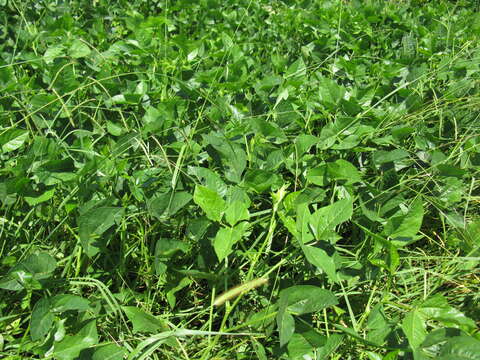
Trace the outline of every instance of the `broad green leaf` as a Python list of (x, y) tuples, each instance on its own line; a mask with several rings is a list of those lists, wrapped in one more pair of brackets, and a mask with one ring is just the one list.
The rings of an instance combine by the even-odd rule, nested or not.
[(43, 56), (44, 61), (48, 64), (52, 63), (55, 59), (61, 56), (64, 56), (65, 53), (64, 50), (65, 47), (61, 44), (49, 47), (45, 52)]
[(339, 281), (336, 273), (337, 267), (333, 255), (329, 255), (326, 251), (320, 248), (312, 246), (306, 245), (302, 245), (302, 249), (306, 258), (308, 262), (325, 272), (330, 280), (334, 282)]
[(339, 347), (342, 343), (344, 338), (344, 336), (339, 334), (330, 334), (330, 335), (327, 339), (325, 344), (317, 351), (318, 359), (325, 360), (330, 359), (330, 358), (334, 352), (335, 353)]
[(206, 215), (210, 220), (216, 221), (220, 221), (225, 210), (226, 206), (225, 202), (216, 191), (210, 189), (204, 186), (200, 185), (196, 185), (194, 194), (193, 199), (196, 204), (202, 208)]
[(39, 276), (44, 275), (48, 275), (56, 269), (57, 265), (56, 261), (50, 254), (43, 252), (29, 255), (21, 264), (22, 268), (26, 269), (29, 273), (35, 274)]
[(36, 302), (32, 312), (30, 326), (30, 332), (32, 340), (35, 341), (42, 340), (47, 334), (50, 330), (53, 324), (54, 316), (50, 310), (51, 306), (51, 302), (49, 298), (43, 298)]
[(155, 333), (169, 330), (168, 326), (164, 322), (152, 315), (148, 313), (143, 310), (133, 306), (122, 306), (123, 310), (133, 325), (133, 330), (132, 330), (134, 334), (139, 333)]
[(294, 333), (295, 329), (295, 321), (292, 315), (287, 312), (285, 312), (280, 316), (282, 317), (277, 317), (277, 324), (279, 331), (279, 336), (280, 346), (283, 346), (289, 342)]
[(232, 226), (233, 226), (239, 222), (244, 220), (248, 220), (250, 215), (247, 207), (246, 204), (240, 201), (236, 200), (231, 203), (228, 207), (225, 212), (225, 220)]
[(203, 139), (206, 146), (210, 145), (220, 155), (222, 162), (226, 169), (225, 173), (225, 177), (229, 180), (235, 183), (239, 183), (246, 166), (247, 159), (245, 151), (240, 144), (234, 142), (229, 140), (223, 135), (214, 134), (203, 135)]
[(452, 326), (457, 325), (469, 330), (474, 330), (476, 326), (474, 321), (463, 314), (463, 313), (449, 305), (445, 297), (440, 294), (436, 294), (425, 301), (418, 307), (418, 312), (426, 319), (433, 319), (442, 323), (446, 326)]
[(306, 74), (306, 66), (302, 58), (300, 56), (295, 62), (290, 65), (285, 74), (285, 78), (287, 79), (292, 78), (300, 78), (305, 76)]
[(315, 286), (307, 285), (300, 285), (298, 286), (294, 286), (281, 291), (279, 301), (279, 308), (276, 320), (280, 335), (280, 346), (282, 346), (289, 342), (295, 330), (295, 321), (291, 313), (298, 315), (314, 312), (333, 305), (337, 304), (338, 302), (334, 294), (327, 290), (319, 288)]
[(53, 351), (53, 358), (61, 360), (72, 360), (77, 358), (81, 351), (90, 347), (98, 343), (98, 335), (96, 327), (96, 323), (94, 319), (86, 325), (76, 334), (72, 336), (68, 335), (63, 338), (59, 343), (55, 343)]
[(54, 196), (55, 192), (55, 187), (51, 189), (47, 190), (39, 195), (37, 196), (25, 196), (24, 198), (27, 203), (31, 206), (34, 206), (47, 201), (49, 200)]
[(323, 127), (320, 133), (320, 140), (318, 146), (322, 149), (328, 149), (332, 147), (339, 139), (347, 135), (351, 134), (351, 130), (354, 126), (356, 119), (352, 117), (339, 117), (332, 123), (330, 123)]
[(270, 190), (273, 185), (279, 185), (281, 180), (277, 174), (265, 170), (259, 169), (252, 169), (254, 170), (249, 169), (246, 173), (244, 178), (244, 182), (246, 186), (258, 193), (262, 193)]
[(287, 310), (294, 315), (299, 315), (318, 311), (330, 306), (338, 304), (338, 300), (331, 291), (310, 285), (296, 285), (288, 288), (280, 292), (280, 301), (285, 301), (287, 305)]
[(218, 174), (211, 170), (207, 168), (199, 167), (189, 167), (188, 169), (189, 173), (194, 175), (201, 179), (203, 184), (208, 188), (217, 192), (222, 197), (226, 196), (228, 189), (227, 185), (225, 183)]
[(32, 289), (33, 288), (37, 289), (42, 288), (41, 280), (50, 278), (57, 265), (55, 259), (47, 253), (39, 253), (37, 254), (32, 254), (11, 269), (7, 275), (1, 278), (0, 283), (0, 288), (8, 290), (18, 291), (24, 288)]
[(327, 166), (324, 164), (317, 167), (315, 167), (308, 169), (306, 177), (307, 181), (315, 185), (321, 186), (322, 187), (328, 184), (329, 184), (330, 180), (328, 178), (327, 170)]
[(289, 357), (291, 359), (301, 359), (311, 357), (313, 354), (314, 349), (312, 345), (307, 339), (300, 334), (294, 333), (288, 343), (287, 346)]
[(111, 135), (115, 136), (119, 136), (123, 135), (126, 131), (127, 130), (123, 127), (114, 122), (110, 121), (107, 121), (107, 130)]
[(80, 58), (88, 56), (91, 52), (91, 50), (88, 45), (87, 45), (83, 42), (82, 41), (77, 39), (78, 40), (74, 40), (68, 51), (68, 53), (71, 57), (76, 58)]
[(242, 222), (237, 225), (233, 227), (224, 228), (220, 228), (213, 240), (213, 246), (216, 254), (219, 260), (220, 261), (224, 260), (232, 251), (233, 245), (239, 241), (242, 237), (246, 230), (249, 225), (247, 222)]
[(90, 306), (90, 302), (86, 299), (76, 295), (64, 294), (54, 296), (50, 301), (51, 303), (51, 312), (61, 312), (73, 310), (80, 311), (84, 311), (88, 310)]
[(192, 199), (192, 195), (190, 193), (183, 191), (178, 191), (174, 193), (174, 194), (167, 209), (167, 213), (170, 217), (171, 216), (175, 215), (178, 211), (188, 204)]
[(251, 119), (250, 123), (254, 132), (268, 138), (276, 138), (282, 141), (284, 141), (287, 139), (285, 134), (282, 129), (281, 129), (273, 122), (268, 122), (263, 119), (259, 117), (256, 117)]
[(98, 208), (91, 209), (81, 214), (78, 220), (80, 240), (85, 253), (90, 257), (96, 255), (100, 250), (102, 243), (98, 244), (98, 240), (93, 237), (101, 235), (107, 230), (115, 224), (118, 224), (123, 216), (124, 210), (123, 208), (115, 207), (100, 207)]
[(311, 228), (316, 239), (321, 240), (327, 240), (331, 237), (331, 233), (335, 228), (338, 225), (350, 219), (353, 212), (353, 204), (352, 199), (342, 199), (330, 205), (321, 208), (312, 214), (310, 222)]
[(334, 109), (340, 102), (344, 97), (346, 92), (345, 88), (337, 84), (335, 81), (325, 77), (319, 77), (319, 95), (320, 101), (331, 109)]
[(165, 238), (161, 238), (156, 242), (155, 251), (155, 257), (163, 258), (163, 259), (171, 257), (175, 255), (176, 253), (181, 252), (186, 253), (189, 248), (188, 242), (173, 239)]
[(407, 213), (405, 214), (397, 215), (389, 219), (384, 229), (384, 234), (392, 239), (396, 246), (402, 246), (412, 241), (416, 240), (416, 236), (419, 231), (423, 221), (424, 212), (422, 198), (416, 198), (411, 205)]
[(378, 303), (372, 310), (369, 315), (368, 319), (367, 326), (369, 330), (366, 339), (380, 346), (384, 343), (386, 338), (392, 330), (392, 325), (388, 322), (381, 303)]
[(17, 129), (11, 128), (4, 132), (0, 136), (0, 144), (3, 153), (7, 153), (18, 149), (22, 147), (29, 136), (29, 132), (27, 130)]
[(101, 346), (96, 348), (92, 356), (92, 360), (123, 360), (126, 354), (127, 354), (127, 350), (126, 349), (115, 344), (107, 344), (103, 346)]
[(298, 152), (297, 156), (302, 156), (305, 152), (309, 151), (312, 146), (318, 143), (320, 139), (318, 137), (308, 134), (299, 134), (295, 140), (295, 143), (297, 148), (297, 152)]
[(424, 348), (428, 348), (432, 346), (446, 342), (448, 339), (460, 336), (462, 335), (462, 330), (455, 328), (446, 328), (442, 327), (434, 330), (429, 333), (420, 347)]
[(385, 151), (379, 150), (374, 152), (373, 159), (375, 164), (380, 165), (386, 163), (392, 162), (394, 163), (409, 157), (409, 153), (406, 151), (402, 149), (394, 149), (396, 150), (389, 151)]
[(427, 335), (426, 326), (425, 322), (418, 310), (413, 310), (407, 314), (401, 323), (401, 327), (405, 334), (408, 340), (412, 350), (417, 350), (425, 339)]
[(256, 83), (254, 87), (257, 93), (262, 94), (263, 91), (269, 91), (274, 87), (279, 85), (284, 81), (281, 77), (273, 75), (268, 76), (268, 75), (261, 80)]
[(460, 336), (449, 339), (440, 352), (440, 356), (436, 359), (441, 360), (480, 360), (480, 341), (472, 337), (468, 336)]
[(353, 184), (361, 181), (362, 179), (361, 173), (358, 171), (356, 167), (349, 162), (342, 159), (340, 159), (332, 163), (327, 163), (327, 172), (329, 177), (335, 180), (343, 180), (347, 184)]

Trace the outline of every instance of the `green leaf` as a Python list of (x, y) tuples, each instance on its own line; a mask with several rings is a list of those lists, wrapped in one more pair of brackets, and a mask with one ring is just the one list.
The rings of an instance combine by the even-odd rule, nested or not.
[(170, 206), (167, 208), (167, 212), (169, 216), (171, 216), (175, 215), (178, 211), (184, 207), (192, 200), (192, 196), (190, 193), (183, 191), (178, 191), (176, 192), (175, 192), (170, 203)]
[(321, 310), (324, 308), (337, 304), (338, 302), (334, 294), (327, 290), (315, 286), (307, 285), (299, 285), (285, 289), (280, 292), (279, 307), (276, 320), (280, 335), (280, 346), (283, 346), (289, 342), (295, 330), (295, 321), (291, 313), (298, 315), (314, 312)]
[(396, 246), (402, 246), (416, 240), (416, 236), (419, 231), (423, 221), (424, 212), (422, 198), (416, 198), (413, 202), (406, 214), (397, 215), (389, 219), (384, 229), (384, 235), (391, 238)]
[(259, 117), (253, 117), (250, 121), (252, 128), (256, 134), (260, 134), (268, 138), (275, 138), (281, 141), (287, 140), (286, 136), (282, 129), (277, 125), (273, 122), (268, 122), (263, 119)]
[(239, 183), (244, 170), (246, 166), (246, 154), (241, 145), (229, 140), (224, 135), (209, 134), (203, 135), (204, 143), (213, 147), (217, 151), (221, 158), (222, 162), (226, 169), (225, 173), (225, 177), (232, 182)]
[(47, 253), (41, 252), (41, 253), (29, 255), (23, 262), (22, 260), (21, 267), (22, 267), (29, 272), (38, 276), (42, 276), (44, 275), (48, 276), (56, 269), (57, 265), (56, 261), (51, 255)]
[(458, 325), (469, 331), (475, 329), (476, 325), (474, 321), (463, 314), (463, 313), (449, 305), (445, 297), (440, 294), (436, 294), (423, 302), (418, 308), (419, 313), (427, 319), (432, 319), (440, 322), (447, 326), (451, 326)]
[(48, 48), (45, 52), (43, 56), (45, 63), (49, 64), (51, 63), (57, 58), (65, 55), (64, 48), (65, 48), (61, 43), (60, 45), (56, 45)]
[(321, 208), (312, 214), (311, 217), (310, 223), (313, 234), (317, 240), (328, 240), (332, 236), (332, 232), (336, 226), (348, 220), (352, 216), (353, 210), (353, 204), (352, 199), (342, 199), (330, 205)]
[(321, 186), (322, 187), (328, 184), (329, 184), (330, 180), (328, 179), (327, 172), (327, 167), (325, 164), (317, 167), (314, 167), (307, 170), (307, 174), (306, 177), (307, 181), (315, 185)]
[(246, 186), (258, 193), (262, 193), (270, 190), (273, 185), (278, 185), (281, 180), (277, 174), (265, 170), (259, 169), (252, 169), (254, 170), (249, 169), (246, 173), (244, 178), (244, 182)]
[(334, 305), (338, 304), (338, 300), (331, 291), (310, 285), (296, 285), (288, 288), (280, 292), (280, 302), (285, 301), (287, 305), (287, 310), (294, 315), (300, 315), (315, 312)]
[(298, 78), (305, 77), (306, 73), (306, 66), (302, 58), (300, 56), (300, 58), (290, 65), (285, 74), (285, 78), (287, 79), (294, 78)]
[(211, 170), (207, 168), (199, 167), (188, 167), (189, 173), (194, 175), (201, 179), (203, 184), (207, 187), (217, 192), (222, 197), (226, 196), (228, 189), (227, 185), (225, 183), (218, 174)]
[(111, 121), (107, 121), (107, 130), (111, 135), (115, 136), (119, 136), (123, 135), (126, 131), (127, 130), (123, 127)]
[(220, 261), (224, 260), (232, 251), (233, 245), (239, 241), (242, 237), (249, 225), (248, 223), (243, 222), (233, 227), (224, 228), (220, 228), (213, 240), (213, 246), (216, 254), (219, 260)]
[(329, 177), (335, 180), (344, 180), (346, 184), (353, 184), (357, 182), (361, 182), (362, 179), (361, 174), (357, 169), (357, 168), (347, 161), (342, 159), (340, 159), (332, 163), (327, 163), (327, 172)]
[(47, 253), (40, 253), (36, 254), (32, 254), (11, 269), (7, 275), (0, 280), (0, 288), (16, 291), (26, 288), (32, 289), (33, 288), (42, 288), (41, 280), (50, 278), (57, 265), (55, 259)]
[(85, 253), (90, 257), (92, 257), (100, 251), (101, 242), (100, 245), (94, 237), (102, 234), (116, 223), (118, 224), (123, 217), (124, 209), (117, 207), (100, 207), (98, 208), (91, 209), (80, 215), (78, 220), (80, 240)]
[(55, 192), (55, 188), (53, 188), (46, 191), (35, 197), (31, 196), (25, 196), (24, 198), (27, 203), (31, 206), (34, 206), (47, 201), (51, 199), (54, 196)]
[(394, 163), (409, 157), (409, 153), (406, 151), (402, 149), (394, 149), (396, 150), (389, 151), (385, 151), (379, 150), (374, 152), (373, 158), (374, 162), (376, 165), (380, 165), (386, 163), (390, 163), (390, 162)]
[(279, 331), (279, 336), (280, 346), (283, 346), (289, 342), (295, 330), (295, 321), (292, 315), (291, 316), (288, 312), (284, 312), (281, 316), (282, 317), (277, 317), (277, 324)]
[(148, 313), (143, 310), (133, 306), (122, 306), (123, 310), (133, 325), (133, 333), (155, 333), (169, 330), (169, 327), (164, 322), (152, 315)]
[(77, 39), (73, 41), (68, 51), (69, 56), (73, 57), (74, 58), (80, 58), (88, 56), (91, 52), (91, 49), (83, 42)]
[(336, 273), (337, 267), (333, 255), (329, 255), (325, 250), (317, 247), (306, 245), (302, 245), (302, 249), (306, 258), (308, 262), (325, 272), (331, 281), (335, 282), (339, 280)]
[(98, 337), (95, 319), (86, 325), (75, 335), (71, 336), (67, 335), (59, 342), (55, 343), (52, 356), (56, 359), (63, 360), (72, 360), (78, 357), (81, 351), (90, 347), (98, 343)]
[(318, 137), (308, 134), (299, 134), (295, 140), (295, 143), (297, 148), (298, 156), (302, 156), (305, 152), (309, 151), (312, 146), (318, 143), (320, 139)]
[(247, 205), (243, 202), (236, 200), (231, 203), (228, 207), (225, 212), (225, 220), (232, 226), (233, 226), (239, 222), (244, 220), (248, 220), (250, 216)]
[(335, 81), (325, 77), (320, 77), (319, 82), (319, 97), (321, 102), (331, 109), (335, 109), (339, 105), (341, 100), (345, 97), (346, 90), (344, 87), (338, 85)]
[(31, 337), (33, 341), (42, 340), (47, 334), (50, 330), (53, 324), (54, 319), (54, 315), (50, 312), (51, 302), (49, 298), (41, 298), (35, 305), (33, 309), (31, 317), (30, 330)]
[(442, 349), (440, 355), (437, 359), (440, 360), (480, 360), (480, 341), (472, 337), (466, 336), (460, 336), (449, 339)]
[(27, 139), (28, 139), (29, 133), (27, 130), (17, 129), (11, 128), (4, 132), (0, 136), (0, 144), (3, 153), (7, 153), (18, 149), (22, 147)]
[(406, 315), (401, 324), (401, 327), (405, 334), (408, 340), (412, 350), (417, 350), (425, 339), (427, 335), (426, 326), (424, 320), (418, 310), (413, 310)]
[(61, 312), (73, 310), (80, 311), (84, 311), (88, 310), (90, 306), (90, 302), (86, 299), (79, 296), (67, 294), (62, 294), (54, 296), (50, 301), (51, 303), (51, 312)]
[(106, 345), (100, 346), (96, 348), (92, 356), (92, 360), (123, 360), (126, 354), (127, 354), (127, 350), (126, 349), (114, 344), (108, 344)]
[(378, 303), (372, 310), (368, 318), (367, 326), (369, 330), (366, 339), (371, 342), (377, 344), (377, 346), (382, 346), (385, 341), (387, 336), (392, 332), (392, 325), (388, 322), (381, 303)]
[(210, 189), (204, 186), (196, 185), (194, 194), (193, 199), (196, 204), (201, 207), (204, 212), (209, 219), (215, 221), (220, 221), (225, 210), (226, 206), (225, 202), (216, 191)]

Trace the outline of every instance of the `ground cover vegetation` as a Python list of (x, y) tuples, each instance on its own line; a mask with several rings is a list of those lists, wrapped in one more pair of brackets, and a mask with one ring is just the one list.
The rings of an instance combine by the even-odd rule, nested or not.
[(476, 1), (204, 0), (36, 1), (0, 0), (0, 357), (7, 359), (41, 358), (60, 359), (416, 359), (480, 359), (479, 309), (480, 207), (480, 97), (480, 9)]

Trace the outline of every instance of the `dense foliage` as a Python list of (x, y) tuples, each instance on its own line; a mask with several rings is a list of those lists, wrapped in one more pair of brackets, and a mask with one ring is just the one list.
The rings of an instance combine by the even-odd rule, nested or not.
[(231, 1), (209, 0), (119, 0), (0, 0), (0, 358), (115, 359), (480, 359), (479, 307), (480, 209), (480, 10), (474, 1), (247, 0)]

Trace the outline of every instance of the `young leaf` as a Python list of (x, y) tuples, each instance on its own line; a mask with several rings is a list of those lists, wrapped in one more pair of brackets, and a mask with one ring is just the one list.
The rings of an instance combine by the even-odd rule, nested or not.
[(406, 214), (397, 215), (389, 219), (384, 229), (384, 234), (392, 239), (396, 246), (401, 246), (414, 241), (419, 230), (422, 224), (424, 212), (422, 198), (416, 198), (413, 202)]
[(96, 348), (92, 356), (92, 360), (123, 360), (126, 354), (127, 354), (127, 350), (115, 344), (106, 344), (106, 345)]
[(91, 209), (80, 215), (78, 220), (80, 240), (84, 250), (88, 257), (92, 257), (98, 253), (100, 249), (99, 246), (93, 238), (96, 235), (101, 235), (112, 226), (116, 223), (119, 223), (122, 217), (125, 209), (116, 207), (100, 207), (98, 208)]
[(79, 331), (76, 335), (70, 336), (66, 336), (59, 342), (54, 344), (53, 358), (61, 360), (72, 360), (77, 358), (81, 351), (89, 347), (98, 343), (98, 335), (95, 320), (92, 320)]
[(80, 311), (84, 311), (88, 310), (90, 306), (90, 302), (86, 299), (76, 295), (66, 294), (55, 295), (50, 301), (51, 303), (51, 312), (61, 312), (73, 310)]
[(33, 341), (37, 341), (43, 339), (50, 330), (53, 324), (54, 319), (54, 315), (50, 310), (51, 306), (51, 302), (49, 298), (41, 298), (35, 305), (32, 312), (31, 318), (30, 329), (31, 337)]
[(312, 228), (313, 234), (317, 240), (327, 240), (336, 226), (348, 220), (352, 216), (353, 210), (353, 204), (352, 199), (342, 199), (330, 205), (321, 208), (311, 215), (310, 223)]
[(83, 42), (77, 39), (75, 40), (74, 40), (68, 51), (69, 55), (73, 58), (80, 58), (88, 56), (91, 52), (91, 50), (88, 45), (87, 45)]
[(401, 327), (405, 334), (413, 351), (417, 350), (425, 339), (427, 335), (426, 327), (425, 322), (423, 318), (417, 310), (413, 310), (407, 314), (402, 322)]
[(329, 177), (335, 180), (343, 180), (347, 184), (353, 184), (362, 180), (361, 174), (354, 165), (347, 161), (342, 159), (340, 159), (332, 163), (327, 163), (327, 172)]
[(302, 249), (304, 253), (307, 260), (313, 265), (322, 270), (326, 273), (330, 280), (334, 282), (339, 281), (336, 273), (336, 266), (334, 258), (328, 254), (325, 250), (317, 247), (306, 245), (302, 245)]
[(232, 226), (233, 226), (237, 223), (243, 220), (248, 220), (250, 215), (247, 207), (245, 203), (242, 202), (237, 200), (238, 201), (234, 201), (230, 204), (225, 212), (225, 220)]
[(139, 333), (155, 333), (163, 331), (168, 331), (169, 327), (162, 321), (150, 314), (136, 307), (132, 306), (122, 306), (122, 310), (124, 311), (128, 318), (133, 324), (133, 330), (132, 330), (134, 334)]
[(480, 360), (480, 341), (472, 337), (468, 336), (460, 336), (449, 339), (445, 345), (441, 349), (440, 356), (436, 359), (441, 360)]
[(3, 153), (7, 153), (21, 148), (28, 138), (29, 132), (26, 130), (11, 128), (4, 132), (0, 136), (0, 144)]
[(210, 189), (204, 186), (196, 185), (194, 194), (193, 199), (196, 204), (200, 206), (210, 220), (216, 221), (220, 221), (226, 206), (225, 202), (216, 191)]
[(287, 312), (285, 312), (280, 315), (282, 316), (277, 316), (277, 324), (279, 331), (279, 337), (280, 345), (281, 347), (288, 343), (294, 333), (295, 329), (295, 321), (292, 315)]
[(241, 239), (246, 229), (250, 225), (246, 222), (243, 222), (233, 227), (223, 228), (219, 229), (213, 241), (213, 245), (216, 254), (219, 260), (220, 261), (224, 260), (232, 251), (233, 245)]

